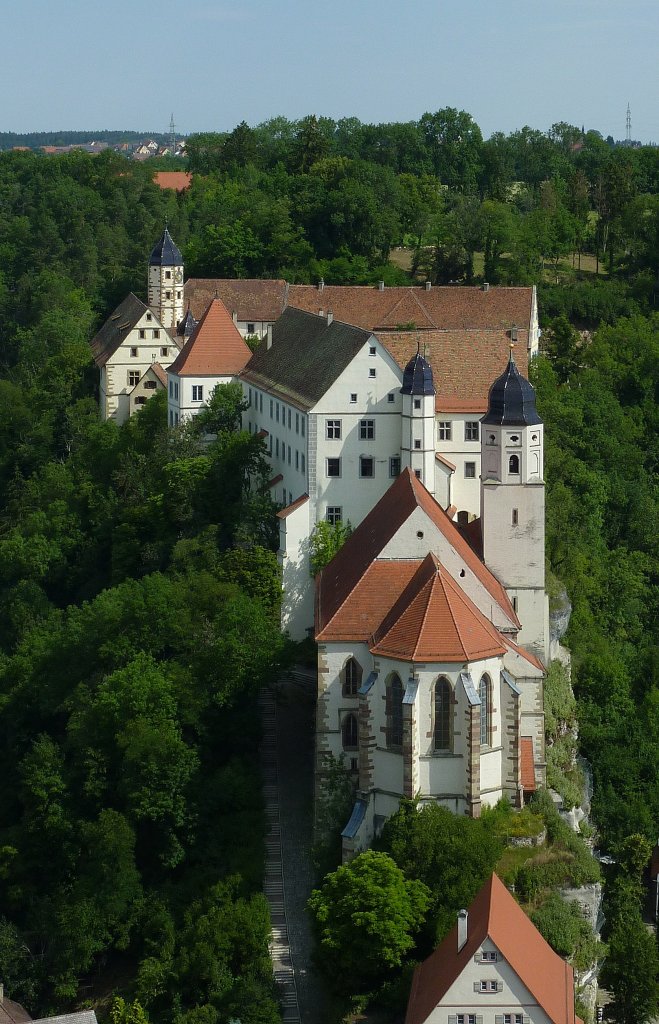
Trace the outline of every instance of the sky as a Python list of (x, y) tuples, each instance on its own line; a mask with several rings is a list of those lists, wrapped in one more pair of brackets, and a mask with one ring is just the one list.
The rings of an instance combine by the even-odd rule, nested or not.
[(561, 120), (623, 140), (628, 102), (632, 113), (632, 138), (659, 143), (659, 2), (651, 0), (330, 0), (0, 0), (2, 36), (0, 131), (120, 130), (167, 131), (172, 113), (179, 133), (230, 130), (243, 119), (252, 126), (280, 114), (292, 120), (313, 113), (334, 118), (356, 117), (365, 122), (409, 121), (447, 106), (469, 111), (486, 138), (495, 131), (512, 132), (526, 125), (543, 130)]

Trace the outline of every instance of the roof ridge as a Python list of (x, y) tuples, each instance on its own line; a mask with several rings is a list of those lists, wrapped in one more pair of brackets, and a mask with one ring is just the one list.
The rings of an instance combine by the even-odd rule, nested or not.
[[(467, 649), (452, 606), (452, 602), (448, 595), (443, 573), (440, 568), (437, 574), (441, 585), (446, 602), (452, 622), (466, 661), (470, 660), (467, 654)], [(467, 610), (471, 612), (467, 605)]]
[(434, 589), (439, 572), (437, 564), (435, 559), (432, 560), (435, 562), (435, 572), (425, 583), (420, 592), (423, 595), (423, 590), (427, 590), (427, 596), (419, 630), (417, 636), (413, 653), (414, 657), (418, 654), (420, 639), (424, 632), (433, 594)]

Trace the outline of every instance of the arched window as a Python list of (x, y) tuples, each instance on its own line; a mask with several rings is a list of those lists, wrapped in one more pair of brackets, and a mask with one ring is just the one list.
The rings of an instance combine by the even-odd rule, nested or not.
[(509, 472), (512, 474), (519, 474), (520, 471), (519, 456), (515, 454), (511, 454), (509, 458)]
[(387, 745), (390, 749), (401, 750), (403, 741), (403, 710), (402, 705), (403, 695), (403, 687), (399, 676), (395, 673), (389, 677), (386, 687), (386, 735)]
[(434, 715), (433, 744), (435, 750), (451, 750), (452, 693), (451, 686), (447, 679), (440, 677), (435, 684), (434, 697)]
[(490, 745), (490, 714), (491, 710), (490, 705), (490, 681), (488, 675), (482, 675), (479, 686), (480, 708), (480, 744), (483, 746)]
[(348, 697), (356, 696), (361, 683), (362, 675), (362, 669), (359, 663), (351, 656), (346, 663), (343, 670), (343, 684), (342, 688), (343, 696)]
[(357, 718), (355, 714), (350, 713), (343, 718), (342, 725), (342, 745), (344, 750), (356, 750), (358, 747), (358, 725)]

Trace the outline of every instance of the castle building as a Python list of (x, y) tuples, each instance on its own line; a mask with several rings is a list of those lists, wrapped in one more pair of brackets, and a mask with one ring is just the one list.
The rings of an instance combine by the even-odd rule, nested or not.
[(149, 304), (145, 304), (132, 293), (117, 307), (91, 342), (92, 355), (99, 370), (99, 402), (101, 418), (122, 424), (154, 394), (166, 386), (165, 370), (174, 361), (183, 343), (183, 338), (176, 334), (176, 326), (183, 318), (183, 258), (166, 229), (150, 255), (148, 276)]

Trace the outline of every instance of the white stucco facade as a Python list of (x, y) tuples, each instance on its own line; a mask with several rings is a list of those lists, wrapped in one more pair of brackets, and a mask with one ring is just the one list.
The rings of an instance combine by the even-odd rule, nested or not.
[(112, 419), (119, 424), (125, 422), (138, 408), (131, 405), (131, 394), (153, 363), (158, 362), (164, 369), (171, 364), (178, 354), (178, 348), (153, 311), (146, 308), (143, 313), (100, 370), (99, 402), (102, 419)]

